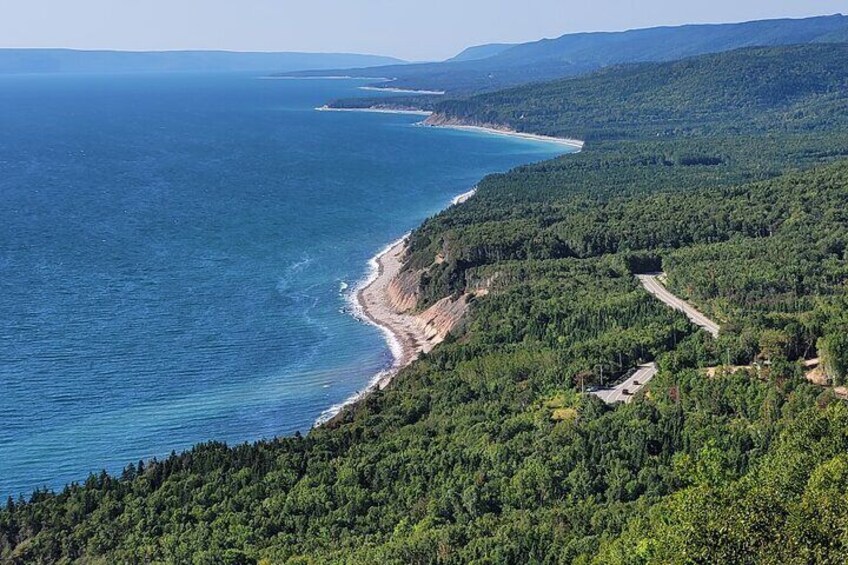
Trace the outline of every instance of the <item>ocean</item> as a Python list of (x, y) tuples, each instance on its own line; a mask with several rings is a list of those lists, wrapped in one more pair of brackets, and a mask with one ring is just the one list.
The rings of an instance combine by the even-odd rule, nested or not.
[(565, 149), (548, 143), (444, 129), (416, 127), (417, 116), (313, 111), (331, 99), (358, 95), (360, 82), (336, 80), (267, 80), (255, 75), (234, 73), (95, 76), (0, 76), (0, 497), (44, 487), (56, 489), (102, 469), (118, 473), (127, 463), (166, 455), (208, 440), (236, 443), (308, 431), (322, 412), (366, 388), (374, 375), (391, 364), (392, 357), (381, 331), (354, 318), (348, 310), (348, 294), (367, 273), (369, 258), (474, 185), (485, 174), (552, 157)]

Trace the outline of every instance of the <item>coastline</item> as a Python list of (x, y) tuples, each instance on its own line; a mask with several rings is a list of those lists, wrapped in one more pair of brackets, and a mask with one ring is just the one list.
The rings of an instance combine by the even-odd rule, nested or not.
[(371, 260), (372, 276), (355, 292), (356, 310), (361, 319), (380, 329), (386, 337), (394, 358), (393, 364), (381, 378), (372, 383), (382, 389), (389, 383), (394, 373), (411, 363), (425, 348), (426, 338), (416, 325), (414, 316), (397, 312), (389, 302), (388, 286), (403, 268), (403, 260), (407, 251), (408, 234), (394, 242)]
[[(377, 328), (382, 332), (393, 357), (392, 365), (374, 375), (367, 387), (341, 402), (324, 410), (315, 421), (314, 427), (328, 423), (340, 414), (346, 407), (357, 403), (373, 392), (387, 387), (398, 373), (413, 362), (423, 353), (430, 351), (436, 344), (429, 340), (424, 330), (424, 323), (414, 314), (397, 311), (391, 303), (388, 286), (402, 270), (410, 232), (388, 245), (369, 260), (369, 274), (353, 289), (348, 298), (354, 317)], [(444, 128), (551, 143), (581, 151), (585, 143), (579, 140), (521, 133), (511, 130), (492, 127), (445, 124), (432, 124), (422, 121), (415, 125), (426, 127)], [(432, 112), (420, 110), (407, 110), (384, 108), (335, 108), (324, 106), (314, 109), (318, 111), (358, 112), (431, 116)], [(455, 197), (445, 209), (464, 203), (476, 194), (478, 188), (474, 188)]]
[(316, 111), (325, 112), (351, 112), (368, 113), (391, 114), (413, 115), (420, 116), (430, 116), (432, 113), (428, 111), (421, 110), (382, 108), (373, 107), (369, 108), (335, 108), (327, 105), (315, 108)]
[(408, 89), (393, 87), (362, 86), (361, 86), (359, 90), (405, 94), (435, 95), (438, 96), (445, 95), (447, 91), (433, 90), (428, 90)]
[[(344, 400), (325, 409), (314, 422), (313, 427), (320, 426), (336, 417), (344, 408), (361, 400), (374, 390), (385, 388), (397, 372), (412, 360), (411, 345), (403, 341), (403, 334), (379, 316), (388, 303), (387, 287), (392, 278), (396, 275), (402, 265), (400, 258), (406, 250), (406, 243), (410, 234), (408, 233), (399, 239), (389, 244), (368, 261), (369, 269), (368, 275), (354, 287), (348, 296), (348, 301), (354, 318), (378, 328), (382, 333), (394, 360), (391, 365), (375, 374), (365, 388)], [(394, 261), (386, 261), (393, 256), (398, 258)], [(366, 294), (372, 298), (366, 301)], [(373, 302), (374, 306), (368, 307)]]
[[(416, 360), (420, 354), (431, 350), (434, 344), (430, 341), (424, 331), (424, 326), (415, 314), (397, 312), (390, 302), (388, 288), (392, 281), (402, 269), (410, 232), (399, 239), (391, 243), (369, 260), (369, 273), (353, 290), (348, 297), (354, 317), (377, 328), (382, 332), (394, 359), (392, 364), (375, 375), (364, 390), (358, 392), (342, 402), (328, 408), (316, 419), (315, 426), (319, 426), (333, 419), (346, 407), (359, 401), (375, 390), (382, 389), (389, 385), (398, 372)], [(477, 191), (476, 187), (453, 198), (449, 207), (463, 203), (472, 197)]]
[[(466, 125), (458, 124), (440, 124), (426, 123), (426, 121), (419, 124), (423, 126), (450, 129), (493, 135), (496, 135), (557, 144), (566, 146), (580, 150), (584, 147), (585, 142), (581, 140), (518, 132), (514, 130), (506, 128), (500, 128), (489, 126)], [(428, 116), (434, 115), (429, 112)]]
[[(428, 123), (428, 119), (416, 124), (416, 126), (458, 130), (482, 134), (516, 138), (531, 141), (536, 141), (561, 145), (575, 149), (582, 150), (585, 144), (581, 139), (565, 138), (520, 132), (504, 127), (456, 124), (448, 123)], [(433, 111), (384, 107), (338, 108), (325, 105), (314, 109), (318, 111), (327, 112), (349, 112), (391, 114), (412, 115), (430, 118), (435, 115)]]
[(382, 77), (361, 77), (345, 75), (334, 75), (312, 76), (281, 76), (270, 75), (258, 77), (261, 79), (268, 80), (353, 80), (376, 81), (382, 81), (389, 82), (395, 80)]
[[(382, 389), (387, 386), (397, 371), (409, 365), (422, 353), (429, 351), (433, 345), (427, 337), (419, 318), (414, 314), (398, 312), (390, 301), (388, 289), (389, 285), (402, 270), (408, 247), (410, 232), (387, 246), (369, 261), (370, 273), (356, 288), (352, 296), (355, 315), (380, 329), (386, 337), (394, 358), (392, 366), (372, 382), (370, 388), (375, 385)], [(464, 203), (477, 193), (476, 187), (453, 198), (448, 208)]]

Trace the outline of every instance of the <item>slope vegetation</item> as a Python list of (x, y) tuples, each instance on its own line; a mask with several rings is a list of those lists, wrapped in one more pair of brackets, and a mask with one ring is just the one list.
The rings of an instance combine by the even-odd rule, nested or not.
[(848, 87), (848, 43), (777, 48), (757, 48), (691, 58), (676, 62), (631, 65), (604, 70), (587, 77), (526, 86), (500, 92), (475, 96), (464, 100), (451, 100), (435, 104), (433, 123), (460, 122), (506, 125), (517, 130), (594, 140), (677, 136), (723, 133), (777, 132), (786, 127), (796, 131), (832, 128), (836, 122), (848, 120), (843, 93)]

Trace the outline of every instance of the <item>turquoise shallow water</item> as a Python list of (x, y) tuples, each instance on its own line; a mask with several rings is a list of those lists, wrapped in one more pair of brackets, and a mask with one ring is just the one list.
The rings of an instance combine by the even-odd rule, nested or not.
[(485, 174), (553, 156), (563, 148), (544, 143), (413, 126), (420, 118), (397, 115), (315, 112), (313, 108), (335, 97), (357, 95), (356, 83), (345, 81), (281, 81), (240, 74), (0, 77), (0, 496), (61, 485), (103, 468), (115, 472), (131, 461), (158, 456), (212, 439), (235, 443), (308, 430), (321, 412), (365, 387), (373, 375), (392, 361), (380, 332), (345, 313), (345, 291), (366, 275), (368, 258), (469, 188)]

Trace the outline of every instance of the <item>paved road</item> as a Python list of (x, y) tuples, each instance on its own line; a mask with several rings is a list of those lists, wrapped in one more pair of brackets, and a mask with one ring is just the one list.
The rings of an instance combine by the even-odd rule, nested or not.
[(666, 289), (664, 285), (657, 279), (662, 273), (655, 274), (637, 275), (638, 278), (647, 291), (669, 306), (684, 313), (693, 323), (703, 328), (714, 337), (718, 337), (720, 329), (719, 325), (707, 317), (692, 306), (674, 295)]
[(591, 393), (600, 398), (605, 402), (609, 404), (613, 404), (617, 402), (623, 402), (628, 403), (633, 399), (633, 395), (640, 390), (657, 374), (658, 370), (656, 363), (648, 363), (650, 364), (641, 365), (635, 373), (629, 378), (620, 384), (613, 388), (596, 390)]
[[(666, 304), (675, 309), (682, 312), (695, 324), (703, 328), (714, 337), (719, 337), (720, 326), (689, 304), (669, 292), (659, 280), (661, 273), (638, 275), (637, 277), (647, 291)], [(635, 394), (641, 390), (658, 372), (656, 363), (642, 364), (631, 377), (615, 387), (597, 390), (591, 393), (610, 405), (618, 402), (630, 402)]]

